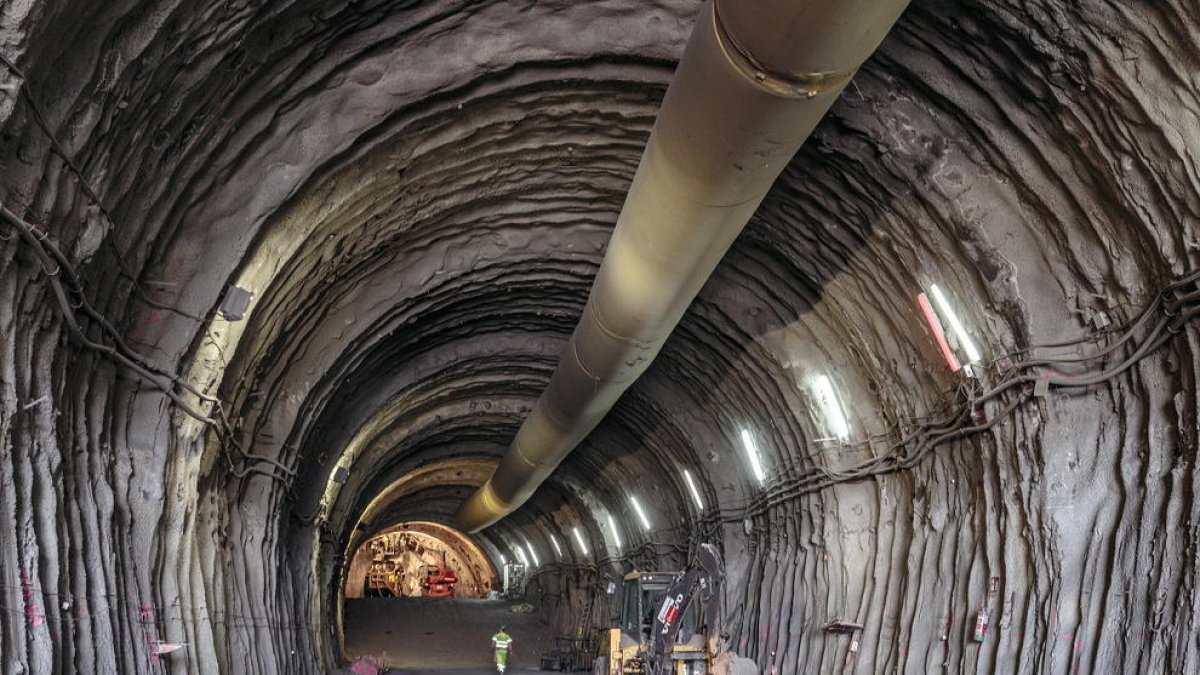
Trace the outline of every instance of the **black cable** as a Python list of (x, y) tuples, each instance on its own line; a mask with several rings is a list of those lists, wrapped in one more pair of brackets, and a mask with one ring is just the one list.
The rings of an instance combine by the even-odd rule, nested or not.
[[(955, 397), (960, 400), (957, 413), (946, 421), (925, 423), (894, 444), (889, 452), (869, 459), (843, 471), (819, 466), (798, 477), (772, 484), (737, 512), (720, 513), (720, 521), (726, 523), (760, 516), (779, 504), (840, 483), (855, 481), (912, 468), (941, 444), (988, 430), (1008, 418), (1022, 405), (1033, 398), (1026, 386), (1043, 380), (1053, 388), (1080, 388), (1107, 382), (1123, 374), (1182, 331), (1186, 323), (1200, 316), (1200, 289), (1174, 295), (1177, 291), (1200, 280), (1200, 271), (1190, 273), (1170, 284), (1130, 322), (1116, 341), (1101, 351), (1084, 357), (1043, 358), (1017, 363), (1006, 378), (984, 393), (974, 392), (974, 384), (960, 387)], [(1029, 372), (1036, 368), (1093, 361), (1113, 353), (1132, 342), (1138, 346), (1119, 363), (1093, 373), (1070, 375)], [(981, 410), (1015, 390), (1019, 392), (984, 423), (968, 425), (975, 411)], [(1138, 334), (1157, 312), (1161, 316), (1151, 329), (1138, 339)], [(1057, 345), (1079, 344), (1094, 338), (1082, 338)]]
[[(71, 336), (85, 348), (108, 357), (133, 371), (143, 379), (155, 385), (187, 415), (214, 429), (224, 445), (234, 448), (244, 461), (267, 463), (280, 470), (289, 478), (295, 478), (296, 472), (275, 459), (250, 453), (236, 440), (235, 430), (218, 398), (206, 395), (175, 373), (154, 365), (130, 347), (107, 319), (88, 303), (73, 265), (44, 232), (22, 219), (0, 204), (0, 220), (11, 225), (34, 253), (42, 266), (61, 316)], [(90, 339), (80, 324), (62, 281), (65, 276), (74, 286), (85, 314), (98, 323), (115, 345), (104, 344)], [(212, 404), (217, 416), (212, 417), (193, 407), (172, 389), (172, 385), (177, 385), (204, 401)], [(286, 482), (285, 478), (252, 466), (237, 470), (226, 453), (225, 458), (234, 477), (240, 479), (252, 474), (263, 475)]]
[[(111, 229), (115, 232), (115, 220), (100, 198), (98, 194), (90, 185), (84, 173), (76, 162), (73, 156), (69, 154), (58, 140), (46, 119), (40, 107), (29, 90), (26, 74), (4, 55), (0, 53), (0, 62), (22, 81), (18, 88), (22, 99), (26, 102), (31, 118), (50, 143), (51, 150), (60, 157), (79, 181), (80, 188), (88, 199), (97, 209), (107, 222)], [(139, 298), (149, 306), (174, 313), (202, 323), (205, 318), (155, 300), (141, 287), (137, 277), (128, 265), (112, 237), (107, 235), (102, 238), (111, 248), (123, 276), (131, 281), (133, 289)]]

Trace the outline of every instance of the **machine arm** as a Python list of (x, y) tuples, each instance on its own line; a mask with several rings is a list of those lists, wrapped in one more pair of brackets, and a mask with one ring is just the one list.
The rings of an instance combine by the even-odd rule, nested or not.
[(668, 587), (653, 624), (651, 646), (646, 656), (650, 667), (649, 672), (654, 675), (671, 674), (673, 667), (671, 655), (681, 627), (680, 620), (695, 601), (704, 602), (703, 626), (697, 626), (697, 630), (703, 630), (706, 639), (718, 630), (721, 595), (724, 582), (724, 568), (722, 559), (717, 549), (710, 544), (702, 544), (699, 548), (696, 564), (682, 574)]

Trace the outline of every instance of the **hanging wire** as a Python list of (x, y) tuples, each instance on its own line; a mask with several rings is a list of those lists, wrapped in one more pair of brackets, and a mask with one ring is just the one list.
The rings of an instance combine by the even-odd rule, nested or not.
[[(111, 359), (157, 387), (185, 414), (213, 429), (225, 447), (233, 449), (247, 466), (237, 468), (228, 453), (223, 453), (232, 475), (239, 479), (252, 475), (261, 475), (284, 482), (296, 475), (295, 470), (274, 459), (248, 452), (236, 437), (236, 430), (229, 418), (220, 399), (205, 394), (177, 374), (154, 364), (131, 348), (111, 322), (90, 304), (84, 291), (81, 279), (73, 264), (44, 231), (27, 222), (0, 203), (0, 220), (13, 228), (33, 252), (40, 263), (60, 314), (71, 336), (83, 347)], [(100, 327), (102, 335), (110, 342), (101, 342), (91, 339), (83, 327), (74, 308), (82, 308), (82, 314)], [(194, 406), (174, 390), (176, 386), (210, 405), (215, 416), (210, 416)], [(272, 469), (262, 469), (257, 464), (268, 464)], [(78, 304), (71, 302), (72, 293)]]

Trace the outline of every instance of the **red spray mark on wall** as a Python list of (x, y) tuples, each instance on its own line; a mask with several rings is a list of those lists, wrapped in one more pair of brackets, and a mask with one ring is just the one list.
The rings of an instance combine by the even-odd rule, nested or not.
[(142, 603), (139, 608), (140, 622), (143, 626), (143, 630), (145, 635), (149, 662), (154, 663), (160, 660), (159, 654), (157, 648), (157, 640), (155, 634), (155, 611), (152, 605), (148, 603)]
[(40, 626), (45, 623), (45, 619), (40, 609), (33, 601), (33, 593), (29, 584), (29, 579), (26, 571), (21, 571), (20, 577), (22, 588), (22, 596), (24, 603), (24, 612), (28, 625), (33, 626)]

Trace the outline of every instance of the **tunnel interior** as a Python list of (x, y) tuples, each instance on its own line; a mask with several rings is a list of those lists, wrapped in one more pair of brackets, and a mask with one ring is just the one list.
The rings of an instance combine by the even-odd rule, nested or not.
[[(496, 571), (484, 552), (460, 532), (436, 523), (416, 521), (388, 527), (361, 544), (350, 559), (342, 592), (343, 598), (360, 598), (370, 595), (384, 595), (392, 597), (443, 597), (442, 593), (452, 597), (481, 598), (498, 586)], [(446, 569), (455, 572), (447, 580)]]
[[(348, 664), (346, 603), (360, 600), (378, 549), (411, 575), (440, 558), (457, 572), (463, 602), (502, 590), (506, 566), (520, 562), (529, 629), (548, 636), (601, 635), (618, 609), (609, 588), (630, 572), (689, 570), (702, 544), (714, 544), (724, 559), (723, 643), (767, 672), (1200, 672), (1197, 471), (1200, 274), (1200, 10), (1192, 2), (914, 0), (780, 175), (648, 369), (525, 503), (494, 525), (473, 533), (453, 529), (457, 510), (493, 473), (548, 383), (580, 318), (664, 97), (702, 6), (697, 0), (232, 2), (28, 0), (0, 6), (0, 607), (0, 671), (43, 673), (331, 673)], [(483, 599), (448, 617), (503, 615)], [(840, 621), (862, 626), (852, 637), (826, 629)], [(418, 613), (444, 598), (407, 599)]]

